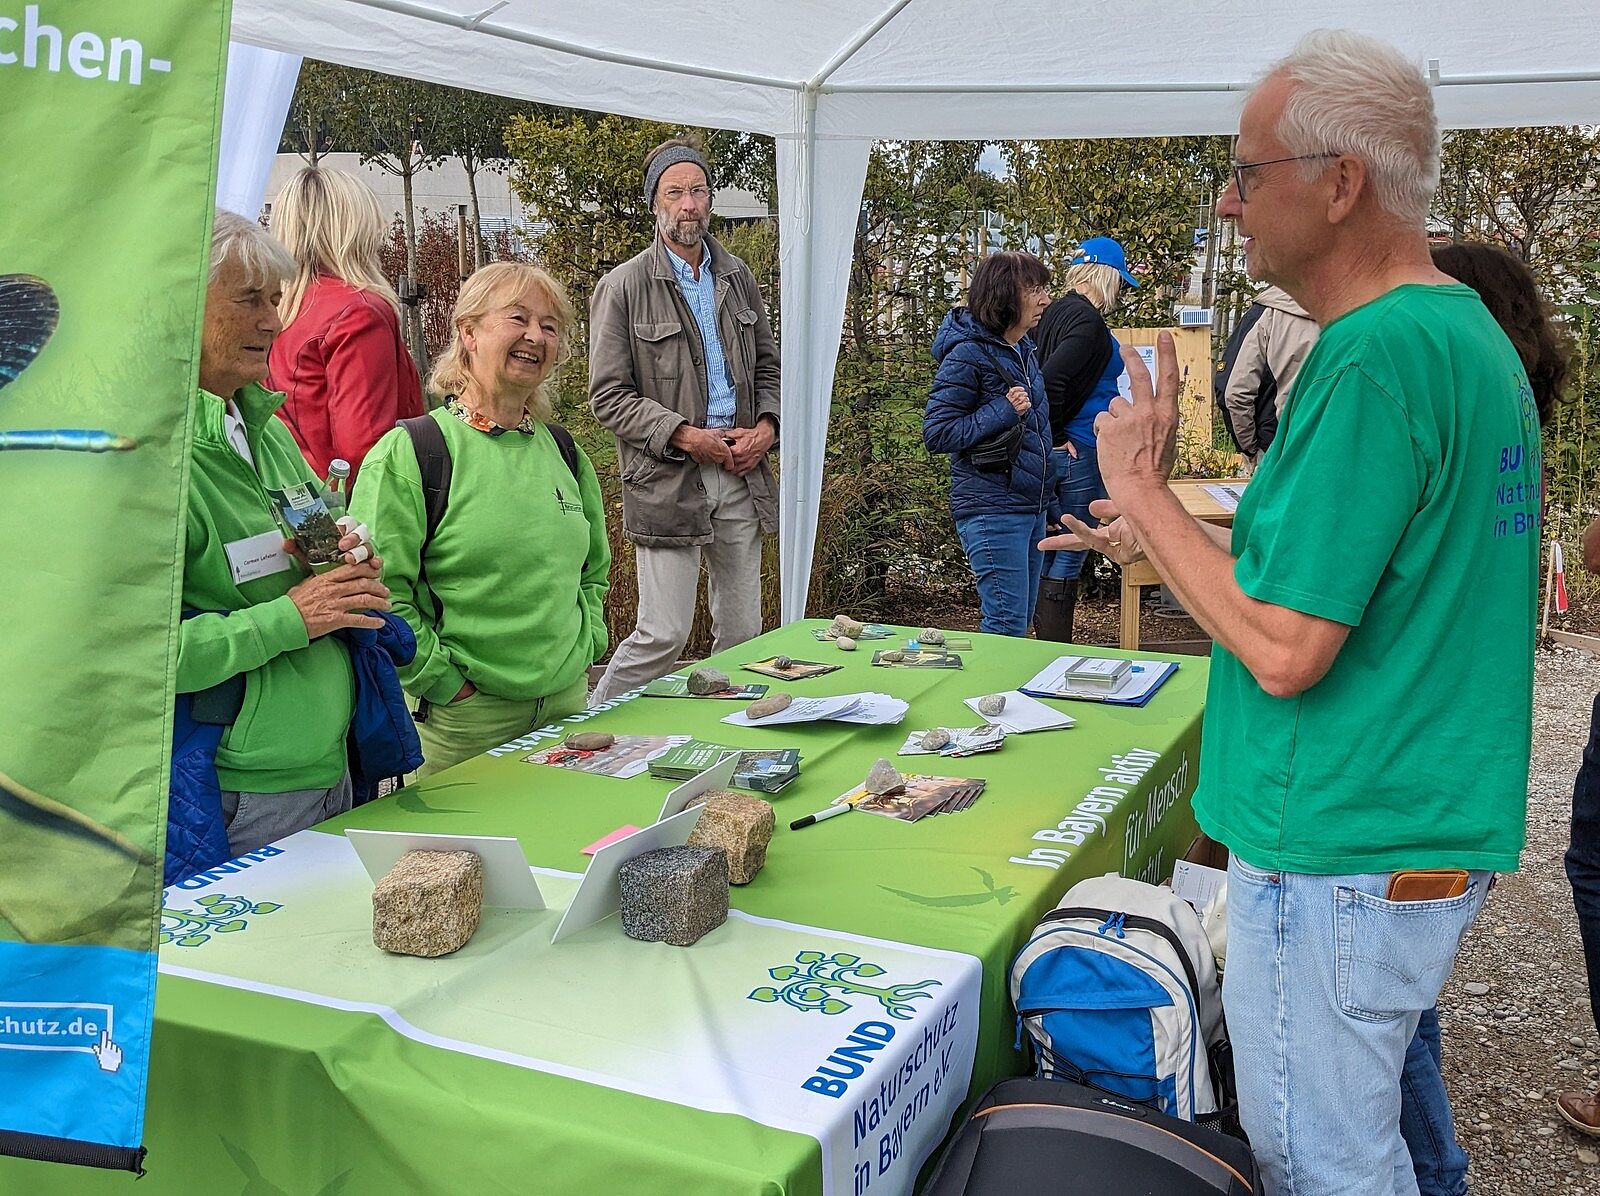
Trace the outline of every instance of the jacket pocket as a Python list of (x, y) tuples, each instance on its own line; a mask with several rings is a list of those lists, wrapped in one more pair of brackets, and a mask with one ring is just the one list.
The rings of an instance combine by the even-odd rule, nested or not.
[(676, 381), (681, 377), (683, 370), (683, 359), (688, 355), (681, 321), (661, 321), (657, 322), (635, 322), (634, 331), (641, 376), (661, 381)]
[(625, 446), (620, 463), (620, 478), (625, 485), (639, 485), (645, 483), (657, 473), (661, 467), (661, 462), (646, 453), (638, 451), (629, 446)]

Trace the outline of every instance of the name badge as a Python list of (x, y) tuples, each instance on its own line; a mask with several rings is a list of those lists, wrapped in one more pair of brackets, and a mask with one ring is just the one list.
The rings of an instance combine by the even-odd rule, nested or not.
[(227, 543), (225, 549), (234, 581), (238, 585), (292, 568), (294, 560), (283, 550), (283, 536), (280, 531), (273, 530), (258, 535)]

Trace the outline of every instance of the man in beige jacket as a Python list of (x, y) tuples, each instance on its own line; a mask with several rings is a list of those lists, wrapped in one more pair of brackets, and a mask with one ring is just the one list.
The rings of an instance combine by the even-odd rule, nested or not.
[(767, 460), (779, 431), (780, 366), (778, 352), (753, 272), (707, 234), (712, 197), (710, 168), (688, 143), (675, 139), (653, 149), (644, 162), (644, 192), (656, 220), (657, 236), (646, 250), (609, 272), (595, 288), (590, 310), (590, 402), (597, 419), (616, 436), (623, 493), (624, 532), (636, 545), (639, 602), (636, 629), (618, 647), (592, 698), (596, 704), (616, 698), (672, 670), (689, 636), (704, 556), (716, 651), (726, 649), (761, 633), (761, 537), (777, 528), (776, 485)]
[(1319, 328), (1302, 307), (1282, 289), (1269, 285), (1257, 295), (1230, 340), (1217, 386), (1225, 420), (1250, 469), (1259, 462), (1275, 436), (1278, 419), (1296, 373), (1317, 339)]

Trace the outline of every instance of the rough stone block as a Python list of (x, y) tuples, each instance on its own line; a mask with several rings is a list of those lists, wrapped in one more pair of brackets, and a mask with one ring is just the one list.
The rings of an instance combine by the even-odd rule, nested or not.
[(731, 683), (727, 674), (711, 667), (702, 667), (694, 670), (688, 676), (686, 686), (689, 693), (698, 697), (717, 693), (729, 687)]
[(706, 806), (688, 840), (691, 845), (711, 847), (725, 851), (728, 862), (728, 878), (731, 885), (748, 884), (764, 865), (767, 848), (775, 828), (775, 816), (771, 803), (752, 796), (727, 790), (711, 790), (696, 802)]
[(621, 892), (620, 915), (625, 934), (640, 941), (659, 941), (687, 947), (727, 919), (729, 890), (727, 856), (723, 851), (708, 847), (684, 845), (644, 853), (625, 862), (617, 873)]
[(483, 867), (477, 854), (465, 851), (446, 852), (418, 850), (405, 853), (373, 889), (373, 944), (386, 951), (431, 958), (452, 953), (468, 943), (479, 923), (483, 898)]

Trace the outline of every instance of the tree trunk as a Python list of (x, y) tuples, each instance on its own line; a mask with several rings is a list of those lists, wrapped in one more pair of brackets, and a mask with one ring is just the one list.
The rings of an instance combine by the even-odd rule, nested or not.
[[(417, 247), (415, 223), (413, 182), (415, 166), (408, 148), (402, 155), (398, 155), (403, 192), (403, 217), (405, 240), (407, 292), (415, 297), (417, 290)], [(414, 358), (420, 363), (427, 360), (419, 299), (406, 307), (407, 338)]]
[(474, 269), (480, 268), (486, 263), (481, 233), (481, 224), (479, 198), (476, 186), (476, 173), (479, 166), (472, 155), (462, 155), (460, 159), (466, 172), (469, 196), (469, 209), (470, 227), (468, 234), (470, 241), (471, 261)]

